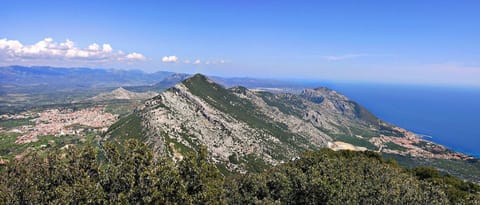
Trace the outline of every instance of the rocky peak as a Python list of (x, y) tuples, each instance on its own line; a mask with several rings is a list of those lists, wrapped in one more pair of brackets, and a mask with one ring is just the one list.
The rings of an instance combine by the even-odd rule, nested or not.
[(188, 78), (181, 82), (184, 84), (187, 83), (215, 83), (206, 76), (202, 74), (196, 73), (198, 74), (195, 74), (189, 78)]
[(331, 89), (324, 87), (318, 87), (320, 88), (310, 89), (304, 89), (301, 93), (300, 95), (307, 98), (308, 99), (312, 99), (317, 101), (320, 99), (327, 99), (339, 101), (345, 101), (349, 99), (345, 96)]
[(102, 93), (98, 95), (91, 98), (90, 99), (90, 100), (97, 101), (101, 101), (117, 99), (126, 100), (143, 100), (154, 97), (154, 96), (158, 94), (154, 92), (148, 92), (140, 93), (134, 92), (127, 90), (122, 87), (120, 87), (110, 92)]
[(113, 94), (117, 94), (121, 95), (125, 94), (129, 94), (132, 92), (130, 91), (129, 91), (123, 88), (124, 87), (120, 87), (110, 92)]
[(229, 88), (229, 90), (235, 93), (241, 94), (243, 95), (247, 95), (245, 94), (249, 91), (248, 90), (246, 87), (240, 86), (236, 86)]

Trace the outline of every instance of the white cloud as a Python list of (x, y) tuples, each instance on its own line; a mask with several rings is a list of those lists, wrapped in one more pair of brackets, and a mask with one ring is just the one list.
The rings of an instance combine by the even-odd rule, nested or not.
[(0, 39), (0, 49), (5, 50), (17, 51), (20, 50), (23, 46), (19, 41), (15, 40)]
[(200, 64), (209, 65), (216, 65), (229, 63), (230, 62), (222, 59), (220, 60), (206, 60), (206, 61), (199, 59), (190, 59), (180, 60), (177, 56), (173, 56), (173, 55), (171, 56), (165, 56), (161, 58), (162, 62), (167, 63), (181, 63), (185, 64), (202, 65)]
[(74, 42), (68, 39), (65, 41), (66, 42), (60, 44), (60, 46), (65, 48), (70, 49), (74, 47)]
[(100, 47), (97, 43), (90, 44), (87, 48), (81, 48), (76, 46), (74, 42), (68, 39), (63, 42), (56, 42), (51, 38), (46, 38), (34, 44), (28, 45), (23, 45), (19, 40), (9, 40), (5, 38), (0, 39), (0, 60), (15, 62), (15, 61), (28, 62), (32, 62), (49, 59), (53, 64), (55, 60), (64, 62), (67, 61), (84, 61), (93, 62), (98, 61), (107, 62), (141, 60), (145, 60), (145, 57), (141, 54), (136, 52), (125, 55), (124, 52), (119, 50), (115, 52), (110, 44), (104, 44)]
[(113, 50), (111, 46), (108, 44), (103, 44), (102, 48), (103, 46), (103, 51), (108, 53), (112, 51)]
[(100, 48), (98, 44), (94, 43), (90, 45), (89, 44), (88, 49), (89, 49), (93, 51), (98, 51), (99, 49)]
[(174, 63), (178, 61), (178, 58), (175, 56), (165, 56), (162, 58), (162, 62), (169, 63)]
[(180, 60), (180, 58), (174, 55), (170, 55), (172, 56), (165, 56), (161, 59), (163, 63), (179, 63), (197, 65), (202, 65), (200, 64), (207, 65), (216, 65), (229, 63), (231, 61), (223, 60), (224, 59), (218, 60), (206, 60), (206, 61), (199, 59), (184, 59)]
[(145, 58), (142, 54), (134, 52), (135, 53), (131, 53), (126, 56), (127, 59), (141, 60), (145, 60)]

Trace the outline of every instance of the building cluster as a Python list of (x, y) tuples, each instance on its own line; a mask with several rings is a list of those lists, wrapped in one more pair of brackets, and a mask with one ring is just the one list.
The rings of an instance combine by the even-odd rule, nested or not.
[[(469, 159), (473, 159), (473, 157), (460, 153), (451, 151), (444, 147), (440, 145), (435, 144), (429, 141), (416, 137), (398, 137), (388, 136), (380, 135), (382, 136), (371, 138), (369, 141), (376, 146), (379, 147), (381, 152), (386, 153), (425, 158), (446, 159), (465, 160)], [(402, 149), (396, 149), (388, 146), (388, 143), (392, 143), (397, 145), (404, 148)]]
[(29, 111), (25, 112), (23, 112), (16, 114), (4, 114), (0, 115), (0, 120), (6, 120), (15, 119), (13, 120), (19, 119), (23, 119), (34, 118), (38, 117), (38, 113)]
[(99, 132), (106, 131), (110, 125), (114, 123), (119, 116), (104, 112), (104, 107), (100, 106), (97, 106), (75, 111), (71, 109), (51, 109), (40, 112), (36, 118), (32, 119), (35, 125), (22, 126), (11, 131), (17, 132), (22, 134), (16, 141), (16, 143), (26, 143), (38, 141), (38, 136), (51, 135), (57, 136), (70, 135), (81, 135), (87, 131), (94, 131)]

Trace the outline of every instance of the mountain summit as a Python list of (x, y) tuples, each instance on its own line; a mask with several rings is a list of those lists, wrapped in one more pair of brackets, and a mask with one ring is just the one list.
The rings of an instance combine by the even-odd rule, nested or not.
[(135, 137), (145, 141), (148, 145), (152, 146), (158, 155), (169, 156), (180, 161), (186, 153), (197, 151), (201, 145), (205, 145), (213, 162), (230, 171), (262, 170), (269, 165), (275, 165), (296, 158), (304, 150), (316, 150), (323, 147), (338, 149), (389, 151), (393, 153), (408, 154), (408, 149), (395, 140), (400, 139), (406, 141), (419, 140), (414, 134), (384, 122), (379, 119), (360, 105), (337, 92), (326, 88), (306, 89), (299, 95), (286, 93), (276, 94), (260, 91), (253, 91), (239, 85), (228, 89), (200, 74), (196, 74), (145, 102), (145, 108), (119, 121), (111, 127), (106, 135), (107, 138), (120, 139)]

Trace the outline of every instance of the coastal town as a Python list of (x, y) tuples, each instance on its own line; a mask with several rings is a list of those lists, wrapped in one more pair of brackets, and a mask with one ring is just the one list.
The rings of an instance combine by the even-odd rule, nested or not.
[[(395, 130), (398, 131), (404, 135), (404, 137), (398, 137), (382, 135), (368, 139), (369, 142), (378, 148), (376, 152), (421, 158), (434, 159), (459, 160), (471, 160), (475, 159), (474, 157), (461, 153), (450, 150), (443, 146), (421, 138), (421, 137), (414, 133), (399, 127), (394, 127)], [(328, 142), (328, 148), (335, 150), (367, 151), (366, 147), (357, 146), (341, 141)], [(357, 135), (359, 139), (364, 137)]]
[[(474, 157), (470, 156), (457, 152), (452, 151), (442, 146), (420, 138), (403, 138), (388, 136), (380, 135), (382, 136), (372, 138), (368, 141), (380, 148), (380, 151), (384, 153), (395, 154), (404, 156), (408, 156), (424, 158), (444, 159), (451, 160), (463, 160), (474, 159)], [(392, 144), (394, 147), (398, 146), (401, 148), (391, 148)]]

